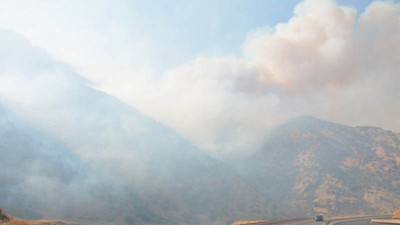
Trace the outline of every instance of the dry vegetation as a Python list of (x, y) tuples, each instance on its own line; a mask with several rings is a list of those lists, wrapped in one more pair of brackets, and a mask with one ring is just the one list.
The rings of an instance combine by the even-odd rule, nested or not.
[(393, 217), (391, 218), (396, 219), (400, 219), (400, 209), (398, 209), (395, 213)]
[(25, 220), (16, 218), (12, 218), (7, 222), (3, 224), (6, 225), (77, 225), (76, 223), (63, 221), (57, 220)]
[(261, 224), (269, 222), (270, 221), (263, 220), (259, 220), (261, 221), (237, 221), (232, 224), (233, 225), (250, 225)]
[(2, 209), (0, 207), (0, 224), (5, 225), (77, 225), (76, 223), (63, 221), (59, 220), (26, 220), (13, 217), (7, 214), (3, 213)]

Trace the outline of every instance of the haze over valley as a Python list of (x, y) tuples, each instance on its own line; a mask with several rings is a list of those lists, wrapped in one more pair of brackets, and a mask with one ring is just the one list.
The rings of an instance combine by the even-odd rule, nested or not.
[[(400, 77), (400, 3), (396, 1), (368, 1), (364, 3), (348, 1), (315, 0), (276, 2), (238, 1), (177, 2), (152, 4), (135, 1), (37, 1), (0, 1), (0, 206), (7, 214), (26, 219), (60, 219), (81, 224), (225, 224), (240, 220), (264, 220), (309, 217), (319, 214), (330, 216), (381, 214), (391, 213), (400, 207), (400, 122), (397, 118), (400, 113)], [(285, 13), (278, 17), (272, 7)]]

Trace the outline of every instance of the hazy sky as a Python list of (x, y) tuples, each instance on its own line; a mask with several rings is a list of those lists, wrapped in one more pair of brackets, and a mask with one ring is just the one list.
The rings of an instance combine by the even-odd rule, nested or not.
[[(400, 89), (398, 85), (400, 81), (400, 5), (399, 1), (376, 2), (372, 1), (328, 0), (282, 1), (278, 0), (174, 1), (154, 1), (90, 0), (86, 1), (56, 0), (27, 1), (1, 0), (0, 5), (0, 28), (14, 31), (28, 39), (32, 44), (47, 52), (56, 62), (68, 65), (77, 73), (93, 82), (93, 86), (119, 98), (144, 113), (172, 128), (199, 146), (211, 152), (241, 152), (257, 148), (262, 144), (269, 128), (292, 117), (306, 114), (350, 125), (374, 125), (400, 132), (400, 121), (396, 119), (400, 113)], [(0, 94), (4, 97), (14, 95), (19, 89), (0, 83)], [(23, 101), (41, 101), (37, 99), (27, 98)]]

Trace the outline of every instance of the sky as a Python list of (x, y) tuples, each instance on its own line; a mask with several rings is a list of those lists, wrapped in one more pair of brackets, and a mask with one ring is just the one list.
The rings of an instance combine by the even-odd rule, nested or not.
[[(305, 114), (353, 126), (362, 125), (377, 126), (400, 132), (400, 122), (396, 119), (400, 112), (399, 96), (400, 48), (397, 43), (400, 38), (400, 1), (371, 1), (329, 0), (281, 1), (277, 0), (175, 1), (90, 0), (86, 1), (57, 0), (53, 1), (1, 0), (0, 5), (0, 28), (17, 33), (3, 38), (17, 38), (19, 34), (54, 60), (48, 63), (63, 64), (88, 81), (92, 87), (112, 95), (156, 120), (170, 127), (201, 148), (211, 153), (227, 153), (253, 151), (262, 145), (268, 132), (271, 128), (291, 118)], [(24, 97), (16, 98), (21, 87), (13, 83), (3, 82), (0, 86), (0, 96), (23, 106), (43, 103), (41, 99)], [(16, 59), (12, 63), (23, 66), (28, 62)], [(51, 88), (51, 85), (35, 84), (37, 89), (42, 87)], [(6, 58), (9, 52), (3, 51), (1, 57)]]

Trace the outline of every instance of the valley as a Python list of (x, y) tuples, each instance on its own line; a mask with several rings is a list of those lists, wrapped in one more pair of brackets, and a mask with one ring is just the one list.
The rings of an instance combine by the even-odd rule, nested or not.
[(262, 225), (366, 225), (370, 216), (389, 215), (400, 207), (400, 97), (400, 0), (263, 0), (174, 1), (106, 0), (81, 1), (77, 0), (0, 0), (0, 208), (0, 225)]
[[(0, 137), (2, 159), (1, 164), (6, 165), (12, 157), (14, 162), (20, 161), (19, 167), (8, 166), (1, 177), (2, 181), (0, 201), (2, 207), (18, 217), (35, 219), (46, 218), (60, 218), (89, 224), (101, 222), (105, 224), (119, 223), (124, 224), (172, 224), (177, 222), (184, 224), (232, 223), (237, 220), (258, 220), (302, 217), (321, 213), (327, 216), (336, 216), (389, 213), (395, 210), (400, 201), (398, 191), (399, 183), (395, 176), (399, 172), (400, 142), (398, 134), (375, 127), (350, 127), (306, 116), (293, 119), (271, 131), (269, 139), (261, 149), (247, 158), (221, 161), (201, 153), (192, 146), (189, 151), (180, 153), (165, 152), (165, 157), (159, 158), (151, 152), (142, 151), (141, 154), (147, 154), (148, 161), (142, 162), (141, 167), (146, 164), (148, 176), (141, 179), (139, 183), (123, 179), (127, 175), (103, 169), (82, 160), (65, 145), (48, 136), (44, 132), (39, 136), (39, 129), (14, 115), (9, 111), (3, 109), (2, 129)], [(32, 189), (44, 190), (51, 194), (39, 197)], [(43, 182), (33, 182), (28, 178), (33, 174)], [(30, 171), (30, 175), (22, 170)]]

